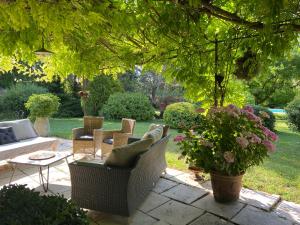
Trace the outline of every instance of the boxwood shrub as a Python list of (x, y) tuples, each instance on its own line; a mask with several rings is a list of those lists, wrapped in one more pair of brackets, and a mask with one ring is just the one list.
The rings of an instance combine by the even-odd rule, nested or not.
[(102, 112), (105, 118), (110, 119), (115, 119), (130, 118), (142, 121), (149, 120), (153, 119), (155, 112), (148, 98), (144, 95), (140, 93), (115, 93), (110, 96), (107, 102), (103, 107)]
[(66, 199), (62, 196), (56, 195), (53, 196), (41, 195), (37, 192), (25, 187), (25, 185), (12, 185), (8, 186), (4, 186), (0, 191), (0, 224), (5, 225), (54, 225), (52, 224), (61, 225), (69, 224), (76, 225), (89, 225), (89, 220), (85, 212), (74, 204), (72, 201)]
[(300, 131), (300, 96), (296, 96), (292, 102), (290, 102), (286, 108), (287, 113), (288, 117), (288, 120), (291, 127), (297, 129), (295, 130)]
[(273, 113), (274, 112), (271, 112), (268, 108), (261, 106), (257, 105), (253, 105), (255, 106), (252, 106), (254, 110), (254, 114), (258, 116), (260, 116), (261, 112), (265, 112), (268, 113), (269, 117), (270, 118), (263, 118), (263, 125), (269, 129), (273, 131), (275, 130), (275, 125), (276, 119)]
[(201, 116), (196, 111), (196, 106), (193, 104), (186, 102), (177, 102), (179, 103), (174, 103), (167, 106), (163, 116), (164, 122), (171, 127), (177, 129), (188, 129), (195, 125), (199, 123), (201, 119)]

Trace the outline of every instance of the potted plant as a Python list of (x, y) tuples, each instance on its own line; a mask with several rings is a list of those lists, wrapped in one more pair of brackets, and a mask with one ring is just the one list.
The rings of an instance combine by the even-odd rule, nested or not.
[(2, 187), (0, 191), (0, 212), (1, 224), (6, 224), (23, 225), (27, 224), (42, 225), (60, 225), (64, 224), (81, 225), (87, 225), (91, 223), (85, 211), (76, 206), (75, 203), (59, 195), (42, 195), (38, 192), (25, 187), (25, 185), (11, 185)]
[(30, 111), (30, 116), (34, 121), (35, 119), (34, 126), (34, 127), (37, 132), (40, 136), (48, 136), (49, 134), (50, 129), (49, 120), (48, 118), (56, 112), (57, 112), (60, 104), (59, 102), (59, 98), (52, 94), (49, 93), (45, 94), (33, 94), (33, 95), (29, 97), (28, 101), (25, 103), (25, 107)]
[[(210, 109), (201, 121), (201, 124), (196, 126), (191, 130), (186, 130), (183, 135), (179, 135), (174, 139), (179, 146), (182, 152), (182, 156), (186, 158), (187, 162), (192, 164), (204, 170), (204, 172), (210, 173), (214, 197), (217, 202), (229, 202), (237, 200), (242, 186), (242, 178), (247, 169), (252, 166), (262, 163), (264, 158), (270, 153), (275, 151), (275, 145), (273, 144), (278, 138), (276, 134), (262, 125), (262, 119), (254, 114), (253, 108), (249, 106), (240, 109), (232, 104), (225, 107), (214, 107)], [(268, 116), (266, 113), (262, 113), (261, 117)]]

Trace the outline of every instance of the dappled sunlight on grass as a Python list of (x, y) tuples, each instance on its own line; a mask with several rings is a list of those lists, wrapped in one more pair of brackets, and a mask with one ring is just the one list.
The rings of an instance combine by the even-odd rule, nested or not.
[(300, 134), (295, 132), (292, 132), (284, 121), (279, 121), (276, 126), (280, 138), (277, 144), (277, 150), (275, 153), (271, 154), (269, 158), (260, 166), (255, 167), (248, 170), (244, 178), (244, 185), (252, 189), (265, 191), (270, 193), (277, 194), (281, 195), (284, 199), (300, 203)]

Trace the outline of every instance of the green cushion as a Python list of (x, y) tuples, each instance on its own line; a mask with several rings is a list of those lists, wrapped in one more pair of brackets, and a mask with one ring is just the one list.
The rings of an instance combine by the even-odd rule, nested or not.
[(155, 142), (159, 141), (162, 138), (163, 134), (163, 127), (161, 126), (160, 126), (156, 127), (156, 128), (145, 133), (143, 137), (141, 138), (144, 139), (152, 139), (154, 144)]
[(143, 140), (137, 141), (128, 145), (126, 145), (113, 149), (111, 153), (106, 160), (104, 164), (105, 165), (107, 166), (124, 167), (128, 168), (133, 166), (137, 156), (142, 153), (148, 150), (148, 149), (152, 143), (152, 139), (145, 139), (147, 140)]

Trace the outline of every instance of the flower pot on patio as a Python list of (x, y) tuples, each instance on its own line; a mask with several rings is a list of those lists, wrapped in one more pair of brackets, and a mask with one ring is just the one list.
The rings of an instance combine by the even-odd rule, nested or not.
[(48, 117), (39, 117), (38, 119), (37, 117), (34, 123), (34, 127), (39, 136), (46, 137), (49, 135), (50, 131), (50, 126)]
[(211, 177), (211, 181), (213, 192), (214, 197), (217, 202), (226, 203), (235, 201), (239, 199), (239, 195), (242, 187), (242, 181), (243, 173), (242, 175), (234, 176), (221, 175), (221, 174), (214, 172), (210, 173)]
[(274, 143), (278, 138), (276, 134), (268, 129), (263, 124), (262, 118), (254, 114), (254, 109), (248, 105), (241, 109), (233, 105), (229, 105), (225, 107), (212, 107), (202, 119), (198, 126), (194, 126), (192, 130), (187, 130), (184, 132), (185, 136), (181, 134), (174, 138), (182, 152), (182, 158), (195, 167), (201, 168), (205, 172), (211, 174), (211, 181), (214, 194), (215, 200), (219, 202), (229, 202), (237, 200), (242, 186), (242, 177), (249, 167), (255, 165), (259, 165), (268, 154), (275, 151), (275, 147)]

